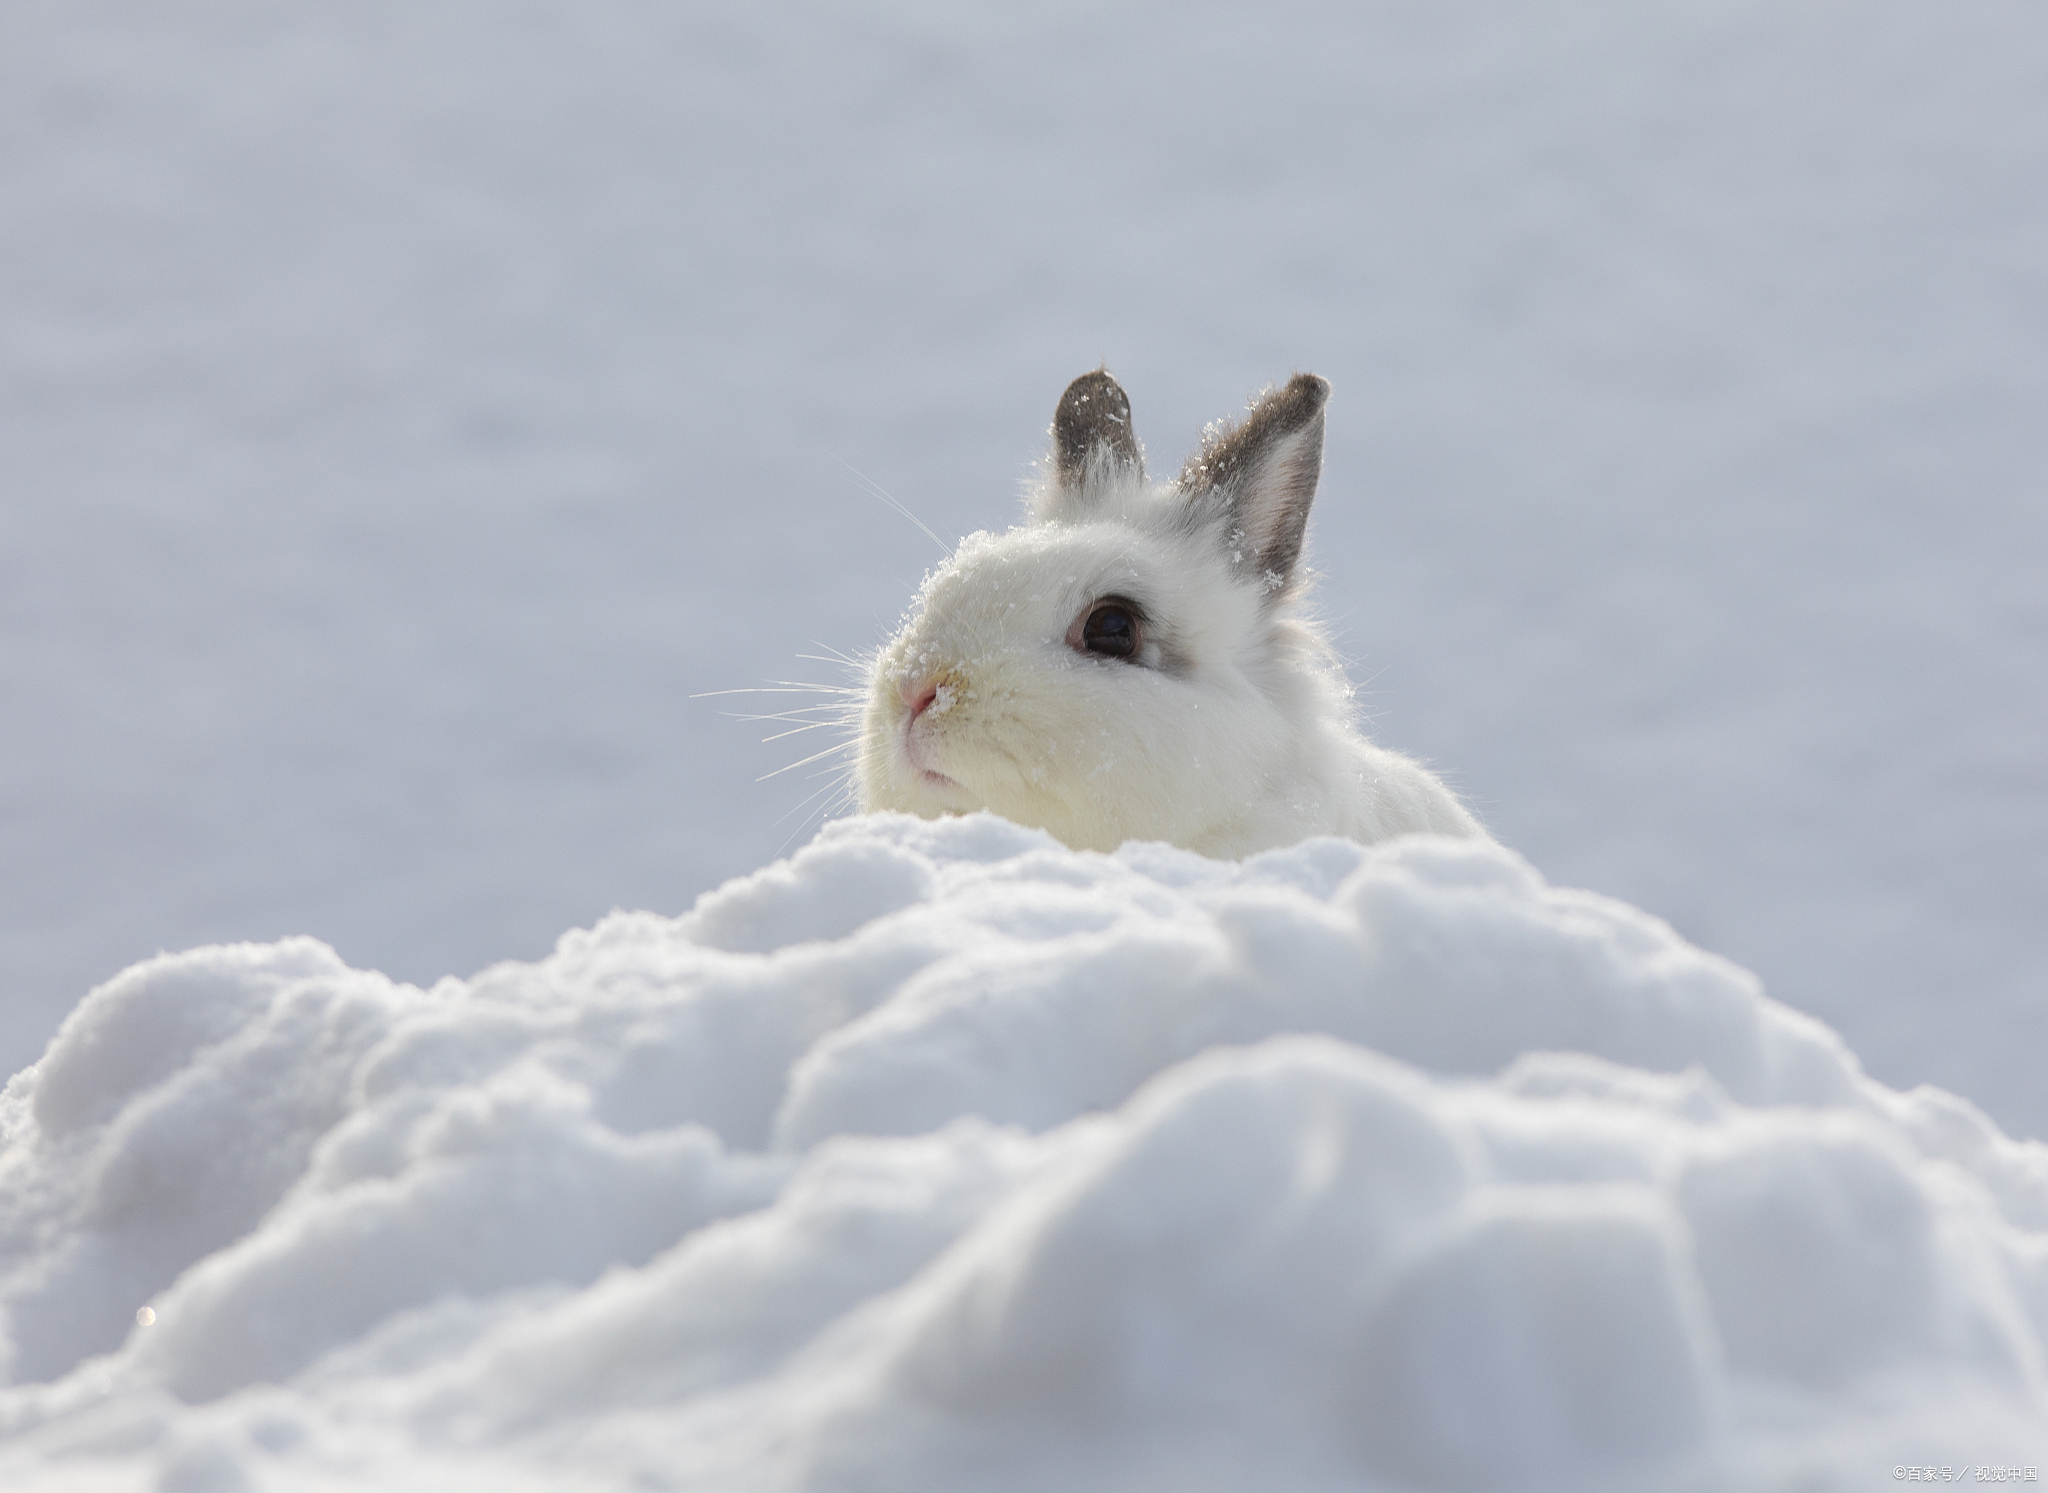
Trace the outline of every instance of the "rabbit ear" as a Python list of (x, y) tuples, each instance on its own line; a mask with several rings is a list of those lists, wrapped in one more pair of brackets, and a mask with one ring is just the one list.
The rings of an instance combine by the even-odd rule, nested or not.
[(1320, 475), (1325, 422), (1324, 412), (1331, 385), (1319, 376), (1298, 373), (1283, 388), (1270, 389), (1255, 400), (1246, 418), (1234, 428), (1212, 427), (1178, 478), (1194, 515), (1219, 525), (1219, 537), (1241, 574), (1257, 577), (1269, 597), (1278, 597), (1289, 584), (1302, 549), (1308, 515)]
[(1128, 480), (1143, 481), (1143, 457), (1134, 432), (1128, 396), (1105, 368), (1075, 378), (1060, 398), (1053, 422), (1053, 473), (1040, 505), (1042, 518), (1074, 518), (1110, 482)]

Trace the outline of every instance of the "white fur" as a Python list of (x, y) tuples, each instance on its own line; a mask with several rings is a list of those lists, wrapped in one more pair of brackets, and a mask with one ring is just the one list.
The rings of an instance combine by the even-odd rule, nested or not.
[[(856, 777), (863, 811), (901, 810), (927, 817), (985, 809), (1051, 833), (1070, 847), (1109, 850), (1130, 839), (1162, 840), (1216, 857), (1236, 857), (1322, 833), (1371, 842), (1414, 830), (1483, 837), (1486, 832), (1443, 784), (1413, 760), (1370, 744), (1351, 724), (1350, 689), (1319, 631), (1293, 613), (1297, 595), (1282, 576), (1247, 574), (1232, 553), (1243, 527), (1188, 521), (1190, 498), (1178, 483), (1147, 485), (1137, 469), (1098, 449), (1078, 490), (1062, 487), (1050, 461), (1029, 523), (1000, 534), (974, 533), (925, 581), (908, 622), (880, 653), (871, 670)], [(1104, 595), (1131, 597), (1148, 612), (1147, 645), (1135, 662), (1101, 658), (1069, 647), (1070, 628)], [(910, 702), (934, 686), (938, 696), (913, 720)], [(1321, 415), (1316, 415), (1313, 460), (1320, 461)], [(1279, 460), (1301, 462), (1290, 446)]]

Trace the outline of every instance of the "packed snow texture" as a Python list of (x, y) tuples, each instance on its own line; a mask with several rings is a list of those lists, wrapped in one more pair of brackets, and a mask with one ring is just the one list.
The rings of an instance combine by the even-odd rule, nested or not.
[(355, 963), (419, 983), (523, 957), (616, 906), (669, 911), (805, 842), (803, 773), (753, 781), (804, 754), (688, 695), (839, 673), (799, 657), (881, 643), (937, 551), (848, 471), (879, 483), (945, 539), (1006, 522), (1065, 382), (1107, 358), (1159, 466), (1262, 384), (1310, 369), (1335, 385), (1310, 557), (1379, 740), (1430, 759), (1545, 874), (1647, 907), (1842, 1032), (1878, 1077), (1963, 1091), (2014, 1130), (2047, 1135), (2048, 503), (2048, 7), (2016, 0), (1132, 1), (790, 3), (10, 0), (0, 22), (0, 1076), (32, 1061), (85, 990), (156, 950), (312, 932)]
[(1524, 861), (1492, 845), (1419, 837), (1372, 849), (1321, 839), (1231, 865), (1146, 843), (1095, 856), (985, 815), (930, 823), (895, 815), (835, 824), (795, 857), (716, 890), (680, 919), (625, 913), (563, 938), (553, 956), (419, 989), (351, 968), (314, 940), (203, 948), (142, 963), (94, 991), (0, 1107), (0, 1291), (12, 1388), (0, 1393), (0, 1483), (11, 1489), (1108, 1489), (1872, 1489), (1903, 1467), (2041, 1464), (2048, 1424), (2048, 1150), (2007, 1139), (1961, 1099), (1877, 1085), (1826, 1027), (1763, 996), (1751, 976), (1622, 903), (1547, 886)]

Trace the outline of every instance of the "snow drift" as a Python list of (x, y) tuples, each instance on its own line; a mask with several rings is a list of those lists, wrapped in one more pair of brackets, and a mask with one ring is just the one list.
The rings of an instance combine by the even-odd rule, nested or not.
[(1498, 847), (1418, 838), (1370, 850), (1328, 839), (1226, 865), (1153, 844), (1092, 856), (983, 815), (934, 823), (889, 816), (836, 823), (794, 858), (716, 890), (680, 919), (625, 913), (563, 938), (552, 957), (421, 990), (350, 968), (313, 940), (201, 949), (140, 964), (92, 992), (0, 1106), (0, 1297), (9, 1388), (0, 1393), (0, 1480), (9, 1488), (1412, 1488), (1871, 1487), (1935, 1466), (2022, 1476), (2048, 1445), (2048, 1149), (2009, 1141), (1959, 1098), (1880, 1087), (1827, 1028), (1765, 998), (1751, 977), (1621, 903), (1553, 887)]

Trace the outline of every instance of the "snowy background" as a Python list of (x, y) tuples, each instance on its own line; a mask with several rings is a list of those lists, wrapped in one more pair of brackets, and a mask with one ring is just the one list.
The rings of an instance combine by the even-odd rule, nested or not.
[(2048, 17), (2027, 3), (1088, 5), (503, 3), (16, 0), (0, 18), (0, 1069), (28, 1064), (86, 989), (156, 949), (309, 932), (356, 965), (418, 982), (545, 950), (614, 906), (672, 911), (778, 852), (812, 787), (695, 692), (836, 674), (799, 656), (881, 640), (936, 548), (862, 489), (856, 467), (946, 536), (1007, 521), (1064, 381), (1105, 358), (1127, 387), (1158, 468), (1266, 381), (1313, 369), (1336, 385), (1312, 557), (1382, 740), (1433, 759), (1548, 877), (1637, 902), (1840, 1030), (1876, 1076), (1965, 1092), (2017, 1133), (2048, 1134), (2048, 879), (2048, 502)]

